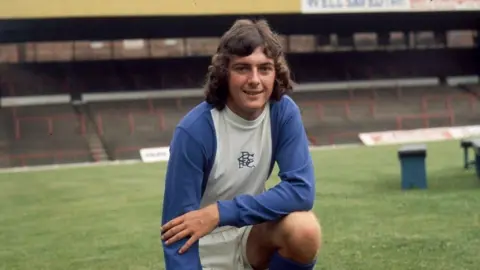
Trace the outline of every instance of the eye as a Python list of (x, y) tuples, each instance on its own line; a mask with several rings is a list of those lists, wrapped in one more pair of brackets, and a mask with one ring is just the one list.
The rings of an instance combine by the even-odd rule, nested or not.
[(271, 71), (274, 69), (270, 66), (263, 66), (259, 68), (260, 72), (266, 73)]
[(248, 70), (248, 67), (244, 66), (239, 66), (235, 68), (236, 71), (244, 73), (244, 72), (248, 72), (249, 68)]

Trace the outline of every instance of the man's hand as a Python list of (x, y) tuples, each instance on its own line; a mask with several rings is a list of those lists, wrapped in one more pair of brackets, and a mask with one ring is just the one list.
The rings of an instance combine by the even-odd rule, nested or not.
[(219, 222), (219, 212), (217, 204), (215, 203), (204, 208), (189, 212), (172, 220), (161, 227), (162, 235), (162, 240), (164, 240), (166, 245), (171, 244), (188, 236), (190, 236), (189, 240), (185, 244), (179, 251), (180, 254), (184, 253), (188, 248), (203, 236), (209, 233), (216, 228)]

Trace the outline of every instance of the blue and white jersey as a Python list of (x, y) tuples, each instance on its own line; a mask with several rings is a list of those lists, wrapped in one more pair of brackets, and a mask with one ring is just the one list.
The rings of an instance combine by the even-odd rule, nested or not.
[[(231, 226), (241, 227), (279, 219), (292, 212), (311, 210), (315, 196), (315, 179), (313, 165), (308, 147), (308, 143), (299, 108), (289, 96), (283, 96), (279, 102), (271, 102), (257, 119), (250, 121), (241, 118), (226, 107), (223, 111), (219, 111), (205, 101), (194, 108), (181, 120), (176, 129), (170, 147), (170, 156), (166, 176), (162, 224), (190, 211), (199, 209), (214, 203), (218, 204), (220, 219), (219, 226), (214, 230), (222, 230)], [(197, 242), (185, 253), (181, 255), (177, 251), (185, 244), (187, 238), (164, 247), (166, 269), (202, 270)], [(264, 186), (273, 169), (275, 161), (279, 168), (280, 183), (267, 191)]]
[(212, 119), (215, 127), (216, 145), (215, 159), (207, 182), (200, 206), (204, 207), (220, 200), (233, 200), (237, 195), (244, 194), (256, 195), (265, 191), (265, 183), (269, 176), (272, 157), (271, 132), (270, 116), (269, 113), (270, 109), (268, 105), (258, 118), (252, 121), (246, 120), (232, 112), (227, 106), (223, 111), (211, 110)]

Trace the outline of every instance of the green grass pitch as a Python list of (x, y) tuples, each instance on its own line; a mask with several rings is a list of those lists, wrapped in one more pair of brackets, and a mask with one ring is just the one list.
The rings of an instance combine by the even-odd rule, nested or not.
[[(473, 169), (467, 171), (462, 168), (462, 153), (457, 141), (428, 144), (428, 190), (401, 191), (400, 186), (399, 164), (396, 152), (398, 146), (312, 151), (317, 175), (317, 196), (314, 211), (322, 222), (324, 242), (316, 269), (349, 270), (386, 270), (413, 269), (446, 270), (479, 269), (480, 262), (480, 184)], [(159, 233), (165, 164), (137, 164), (117, 166), (104, 166), (21, 173), (0, 173), (0, 270), (133, 270), (164, 269)], [(271, 187), (278, 180), (275, 173), (269, 182)]]

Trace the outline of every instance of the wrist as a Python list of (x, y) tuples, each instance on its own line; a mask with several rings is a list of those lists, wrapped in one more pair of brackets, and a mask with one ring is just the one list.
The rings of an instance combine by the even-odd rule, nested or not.
[(217, 203), (214, 203), (209, 206), (209, 208), (212, 210), (208, 212), (211, 214), (211, 218), (214, 222), (216, 228), (219, 225), (220, 221), (220, 215), (218, 205)]

